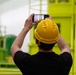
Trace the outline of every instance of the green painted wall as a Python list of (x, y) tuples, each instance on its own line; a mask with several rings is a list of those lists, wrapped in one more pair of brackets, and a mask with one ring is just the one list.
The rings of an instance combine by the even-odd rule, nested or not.
[(75, 11), (74, 9), (75, 15), (74, 14), (75, 17), (75, 37), (74, 48), (75, 48), (74, 55), (74, 72), (76, 75), (76, 0), (75, 1), (75, 8), (74, 6)]
[[(52, 16), (52, 18), (57, 24), (59, 28), (60, 33), (64, 38), (70, 47), (73, 59), (73, 63), (70, 73), (70, 75), (76, 75), (76, 0), (48, 0), (48, 4), (47, 11), (50, 16)], [(30, 37), (29, 52), (31, 54), (35, 54), (38, 50), (38, 48), (36, 44), (35, 45), (34, 31), (34, 27), (33, 27), (30, 32)], [(60, 51), (57, 45), (56, 44), (53, 50), (57, 53), (60, 54)], [(40, 0), (42, 1), (44, 0)]]
[[(76, 37), (75, 30), (76, 25), (75, 27), (76, 23), (75, 19), (76, 17), (76, 8), (75, 1), (73, 0), (48, 0), (48, 15), (49, 13), (51, 17), (52, 15), (52, 18), (59, 26), (60, 33), (64, 38), (67, 42), (70, 47), (73, 59), (74, 62), (70, 72), (70, 75), (76, 75), (76, 69), (75, 62), (76, 64), (75, 60), (76, 61), (75, 57), (76, 59), (76, 53), (75, 49), (76, 51), (75, 44)], [(57, 45), (54, 47), (54, 51), (59, 54), (60, 53), (58, 48)], [(54, 2), (49, 2), (52, 1)], [(66, 2), (61, 2), (64, 1)]]

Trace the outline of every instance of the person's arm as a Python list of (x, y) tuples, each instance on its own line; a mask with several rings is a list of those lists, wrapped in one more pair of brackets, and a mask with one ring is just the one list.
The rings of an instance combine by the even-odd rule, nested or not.
[(67, 43), (61, 35), (57, 43), (58, 45), (58, 46), (62, 52), (62, 53), (65, 52), (71, 53), (69, 45)]
[(23, 44), (24, 39), (29, 30), (34, 26), (32, 25), (34, 25), (32, 21), (33, 13), (32, 16), (31, 14), (25, 22), (24, 27), (22, 30), (13, 43), (11, 47), (11, 54), (14, 59), (14, 57), (15, 53), (20, 50), (21, 50), (21, 48)]

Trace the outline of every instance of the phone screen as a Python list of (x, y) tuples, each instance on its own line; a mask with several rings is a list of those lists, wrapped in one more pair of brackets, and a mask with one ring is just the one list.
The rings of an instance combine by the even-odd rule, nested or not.
[(44, 20), (46, 18), (50, 16), (46, 14), (34, 14), (33, 18), (33, 22), (36, 23), (40, 20)]

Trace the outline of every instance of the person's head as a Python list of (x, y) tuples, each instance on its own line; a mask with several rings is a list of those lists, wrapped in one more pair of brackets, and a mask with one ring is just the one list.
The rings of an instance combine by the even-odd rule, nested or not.
[(37, 28), (36, 28), (34, 33), (35, 33), (36, 42), (39, 48), (44, 50), (48, 50), (52, 49), (55, 44), (58, 40), (60, 36), (59, 33), (58, 27), (55, 22), (50, 19), (44, 19), (46, 20), (42, 20), (42, 21), (38, 23)]

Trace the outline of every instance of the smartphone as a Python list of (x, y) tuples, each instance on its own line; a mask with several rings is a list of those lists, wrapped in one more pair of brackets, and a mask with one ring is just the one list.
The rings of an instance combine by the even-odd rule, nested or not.
[(46, 18), (50, 16), (47, 14), (34, 14), (32, 20), (35, 24), (36, 23), (40, 20), (44, 20)]

